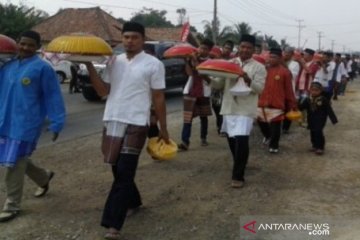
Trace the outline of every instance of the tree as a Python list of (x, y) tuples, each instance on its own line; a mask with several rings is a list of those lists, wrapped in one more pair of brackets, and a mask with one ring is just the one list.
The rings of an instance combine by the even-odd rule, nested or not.
[(193, 32), (197, 32), (197, 31), (196, 27), (192, 26), (190, 26), (190, 31)]
[(0, 32), (6, 35), (15, 39), (18, 39), (21, 33), (30, 29), (49, 16), (46, 12), (36, 9), (33, 7), (30, 8), (24, 5), (17, 6), (12, 4), (0, 4)]
[(186, 9), (184, 8), (179, 8), (181, 9), (177, 9), (176, 12), (177, 13), (179, 14), (178, 20), (178, 24), (181, 25), (183, 25), (186, 20)]
[[(224, 42), (232, 37), (232, 29), (230, 26), (226, 26), (220, 30), (220, 22), (221, 21), (217, 20), (216, 29), (216, 44), (222, 45)], [(203, 37), (208, 39), (213, 40), (214, 31), (213, 30), (213, 23), (205, 20), (203, 22), (204, 26), (204, 30)]]
[(273, 40), (273, 36), (264, 34), (266, 35), (263, 36), (261, 35), (256, 36), (256, 41), (262, 45), (263, 50), (267, 50), (271, 48), (279, 48), (281, 47), (279, 43), (274, 39)]
[(267, 44), (269, 48), (280, 48), (280, 46), (278, 42), (274, 39), (273, 40), (273, 36), (270, 36), (265, 34), (264, 39)]
[(134, 21), (139, 23), (145, 26), (146, 27), (174, 27), (174, 26), (171, 22), (167, 20), (165, 16), (168, 12), (165, 10), (157, 10), (150, 8), (145, 8), (145, 7), (139, 12), (133, 13), (133, 17), (129, 21)]
[(249, 24), (245, 22), (240, 22), (242, 23), (238, 23), (234, 25), (234, 34), (237, 39), (240, 39), (243, 34), (251, 34), (252, 32), (252, 28)]
[(119, 17), (118, 19), (117, 17), (117, 21), (118, 21), (122, 24), (126, 22), (126, 21), (128, 21), (123, 18)]
[(280, 41), (280, 46), (283, 50), (284, 49), (288, 47), (290, 47), (290, 45), (286, 42), (286, 38), (282, 39)]

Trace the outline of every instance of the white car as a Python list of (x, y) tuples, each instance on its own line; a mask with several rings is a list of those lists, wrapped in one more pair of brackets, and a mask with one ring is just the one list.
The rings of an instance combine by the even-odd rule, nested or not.
[(56, 65), (54, 64), (52, 65), (56, 73), (60, 83), (65, 83), (63, 82), (67, 79), (71, 79), (72, 76), (71, 71), (71, 67), (72, 63), (70, 61), (64, 60), (60, 60)]

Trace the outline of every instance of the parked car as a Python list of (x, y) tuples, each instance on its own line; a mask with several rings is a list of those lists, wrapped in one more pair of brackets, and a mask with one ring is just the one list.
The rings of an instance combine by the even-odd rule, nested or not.
[[(166, 50), (176, 44), (176, 42), (166, 41), (146, 41), (144, 47), (144, 51), (149, 54), (153, 55), (163, 62), (165, 67), (166, 75), (166, 89), (183, 88), (185, 85), (188, 78), (185, 72), (185, 63), (183, 59), (179, 58), (166, 59), (162, 56)], [(101, 99), (96, 93), (91, 84), (86, 69), (82, 70), (78, 73), (84, 98), (90, 101), (96, 101)], [(125, 51), (122, 45), (120, 44), (113, 49), (114, 54), (118, 55), (124, 53)], [(97, 71), (101, 74), (105, 68), (105, 64), (94, 64)]]
[(72, 75), (71, 74), (71, 69), (70, 69), (72, 64), (70, 61), (64, 60), (62, 60), (55, 64), (52, 65), (57, 75), (58, 79), (60, 83), (64, 83), (66, 79), (71, 79)]
[[(82, 94), (85, 99), (89, 101), (98, 101), (102, 99), (97, 93), (93, 87), (90, 81), (89, 75), (85, 65), (84, 64), (80, 64), (80, 68), (78, 72), (79, 86), (81, 89)], [(106, 66), (107, 65), (103, 64), (93, 63), (96, 70), (99, 75), (102, 76), (104, 70)]]

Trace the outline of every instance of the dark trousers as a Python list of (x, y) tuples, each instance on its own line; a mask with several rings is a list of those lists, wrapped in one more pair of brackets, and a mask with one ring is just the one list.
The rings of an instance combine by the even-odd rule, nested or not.
[(220, 133), (223, 120), (223, 118), (221, 114), (220, 115), (221, 105), (212, 104), (212, 107), (216, 117), (216, 124), (218, 133)]
[(323, 132), (323, 130), (310, 130), (311, 141), (312, 145), (313, 148), (318, 149), (324, 150), (325, 144), (325, 138)]
[(278, 149), (279, 147), (279, 143), (281, 131), (281, 121), (270, 122), (270, 123), (258, 121), (259, 126), (261, 131), (263, 135), (266, 139), (270, 139), (269, 146), (269, 148)]
[(139, 155), (129, 154), (121, 154), (115, 166), (112, 167), (114, 178), (112, 186), (105, 205), (101, 223), (102, 226), (108, 228), (114, 228), (120, 230), (122, 227), (126, 218), (127, 210), (129, 209), (138, 207), (142, 205), (140, 194), (137, 188), (134, 180), (138, 163)]
[[(192, 123), (185, 123), (183, 124), (182, 135), (182, 142), (183, 142), (188, 145), (190, 144), (190, 140), (191, 134)], [(207, 138), (208, 130), (208, 118), (206, 117), (200, 117), (200, 131), (201, 139), (205, 139)]]
[(342, 80), (340, 84), (338, 93), (341, 95), (344, 95), (345, 93), (346, 88), (348, 80)]
[(323, 91), (322, 95), (323, 93), (324, 97), (326, 97), (329, 101), (330, 103), (333, 95), (333, 91), (331, 90), (332, 91), (327, 90), (325, 91)]
[(285, 131), (289, 131), (290, 127), (291, 127), (291, 123), (292, 123), (290, 120), (286, 119), (284, 119), (282, 125), (282, 130)]
[(249, 136), (236, 136), (231, 138), (227, 137), (229, 147), (231, 151), (233, 159), (233, 164), (232, 179), (235, 180), (244, 181), (244, 179), (245, 169), (248, 161), (249, 155)]
[(336, 100), (337, 100), (339, 89), (340, 83), (339, 83), (335, 81), (334, 85), (333, 94), (333, 99)]

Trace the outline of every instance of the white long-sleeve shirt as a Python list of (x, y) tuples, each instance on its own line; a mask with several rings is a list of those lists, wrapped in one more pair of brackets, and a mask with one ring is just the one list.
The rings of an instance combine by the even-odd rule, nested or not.
[(287, 64), (287, 66), (292, 75), (292, 83), (294, 91), (295, 93), (295, 89), (296, 81), (300, 72), (300, 64), (297, 62), (293, 60), (290, 60)]
[(335, 82), (341, 82), (342, 78), (344, 77), (348, 77), (348, 73), (343, 62), (340, 62), (338, 68), (335, 80), (337, 81)]
[(327, 65), (326, 70), (326, 72), (325, 72), (323, 67), (318, 70), (315, 76), (314, 81), (314, 82), (318, 82), (325, 88), (329, 86), (329, 81), (331, 81), (333, 77), (333, 72), (335, 69), (336, 65), (334, 61), (330, 61)]

